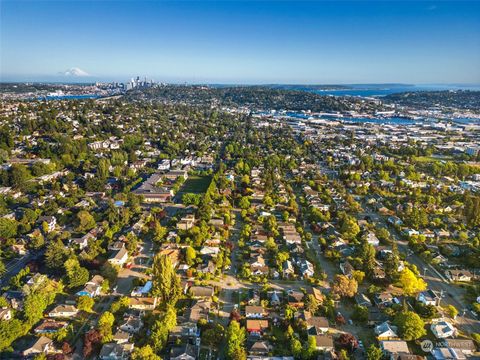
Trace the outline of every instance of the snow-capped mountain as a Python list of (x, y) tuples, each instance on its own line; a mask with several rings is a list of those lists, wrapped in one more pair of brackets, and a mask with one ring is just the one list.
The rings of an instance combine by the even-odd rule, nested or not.
[(83, 77), (90, 76), (90, 74), (83, 70), (77, 67), (74, 67), (61, 73), (62, 75), (76, 77)]

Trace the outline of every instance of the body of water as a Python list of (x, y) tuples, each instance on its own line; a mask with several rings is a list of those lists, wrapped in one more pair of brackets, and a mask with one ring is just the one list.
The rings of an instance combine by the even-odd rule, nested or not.
[(390, 87), (386, 86), (384, 87), (376, 86), (372, 87), (357, 85), (353, 85), (348, 89), (317, 90), (305, 88), (307, 87), (299, 87), (297, 90), (313, 92), (322, 95), (345, 96), (370, 97), (381, 97), (396, 93), (420, 91), (434, 91), (457, 90), (473, 90), (480, 91), (480, 85), (463, 86), (447, 85), (415, 86), (416, 85), (408, 86), (396, 86)]

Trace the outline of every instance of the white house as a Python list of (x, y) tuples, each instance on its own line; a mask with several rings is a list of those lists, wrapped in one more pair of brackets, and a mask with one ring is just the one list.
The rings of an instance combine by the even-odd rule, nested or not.
[(257, 306), (247, 305), (245, 308), (245, 314), (246, 318), (262, 318), (266, 315), (264, 310), (262, 306)]
[(84, 296), (95, 297), (99, 295), (100, 295), (102, 286), (104, 279), (103, 277), (99, 275), (95, 275), (90, 281), (85, 284), (84, 288), (76, 293), (77, 296)]
[(128, 252), (126, 248), (121, 248), (112, 255), (108, 260), (112, 265), (117, 265), (121, 267), (122, 266), (127, 262), (128, 258)]
[(312, 263), (305, 259), (303, 259), (299, 264), (300, 271), (303, 277), (306, 278), (312, 277), (314, 274), (314, 267)]
[(75, 306), (71, 305), (58, 305), (48, 313), (48, 316), (54, 318), (56, 317), (61, 318), (73, 317), (77, 315), (78, 311), (78, 310)]
[(423, 304), (426, 305), (439, 306), (441, 299), (441, 297), (434, 291), (430, 289), (425, 291), (420, 292), (417, 296), (417, 300)]
[(398, 338), (397, 331), (397, 327), (392, 325), (387, 321), (375, 327), (375, 333), (377, 337), (378, 340), (389, 340)]
[(452, 337), (455, 335), (456, 331), (455, 327), (449, 322), (445, 320), (438, 320), (440, 321), (432, 322), (430, 329), (437, 339), (443, 339), (447, 338)]

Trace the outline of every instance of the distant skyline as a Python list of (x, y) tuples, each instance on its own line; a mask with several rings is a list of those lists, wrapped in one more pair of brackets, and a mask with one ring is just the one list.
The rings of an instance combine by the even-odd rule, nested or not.
[(433, 84), (480, 84), (480, 1), (305, 1), (142, 1), (85, 1), (1, 0), (0, 5), (0, 81), (56, 81), (60, 82), (125, 81), (138, 74), (162, 82), (253, 84), (329, 84), (382, 83)]

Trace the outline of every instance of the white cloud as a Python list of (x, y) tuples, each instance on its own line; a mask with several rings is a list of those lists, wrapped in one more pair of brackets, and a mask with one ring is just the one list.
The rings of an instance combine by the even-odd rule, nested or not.
[(85, 77), (90, 76), (90, 74), (83, 70), (77, 67), (74, 67), (70, 69), (60, 73), (60, 74), (65, 76), (80, 77)]

